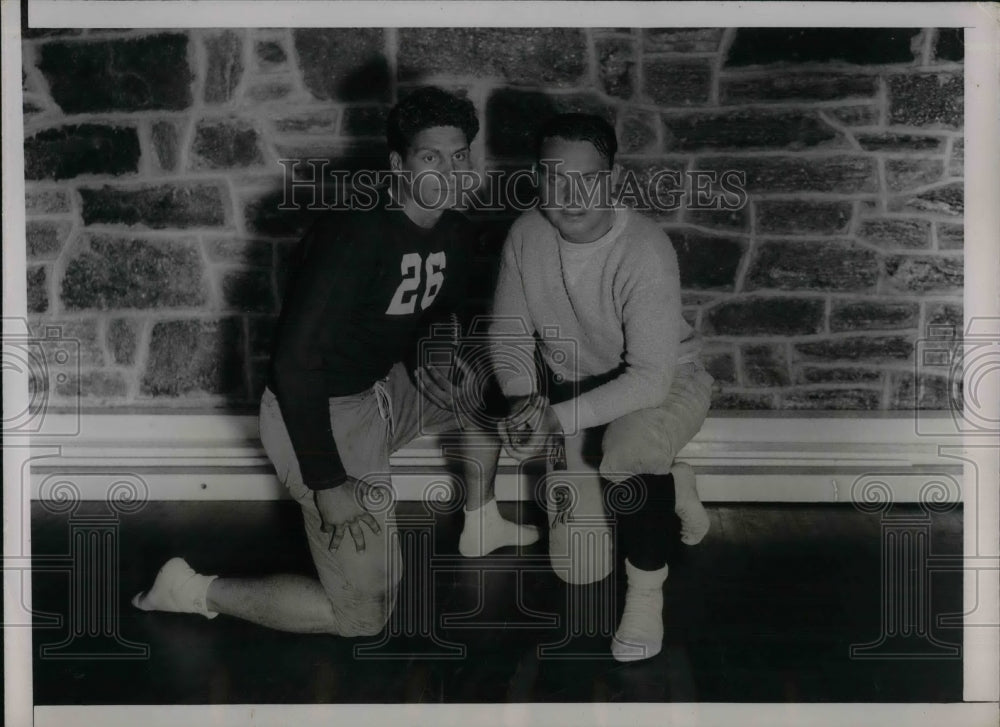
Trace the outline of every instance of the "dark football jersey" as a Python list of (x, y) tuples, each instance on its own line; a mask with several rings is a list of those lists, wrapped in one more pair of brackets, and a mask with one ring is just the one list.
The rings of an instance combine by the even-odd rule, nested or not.
[(464, 302), (475, 236), (472, 224), (461, 213), (446, 211), (431, 229), (415, 225), (402, 210), (386, 208), (385, 201), (371, 211), (332, 212), (319, 219), (300, 242), (295, 271), (289, 279), (275, 334), (269, 374), (269, 387), (275, 393), (307, 487), (320, 490), (341, 484), (346, 478), (331, 430), (327, 398), (360, 393), (385, 376), (396, 362), (414, 362), (419, 339), (435, 321), (445, 319)]

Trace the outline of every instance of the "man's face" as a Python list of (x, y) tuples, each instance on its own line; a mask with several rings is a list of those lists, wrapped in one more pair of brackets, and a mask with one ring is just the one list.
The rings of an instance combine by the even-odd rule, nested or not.
[(391, 159), (393, 170), (406, 172), (402, 185), (404, 193), (414, 199), (419, 206), (430, 209), (446, 209), (456, 206), (456, 192), (458, 184), (453, 174), (458, 171), (465, 171), (471, 168), (470, 161), (469, 144), (464, 133), (460, 128), (451, 126), (425, 128), (414, 137), (404, 157), (393, 153)]
[(614, 213), (610, 203), (614, 172), (607, 161), (589, 141), (576, 141), (550, 136), (541, 146), (541, 160), (538, 166), (542, 213), (567, 241), (577, 243), (593, 242), (610, 229)]

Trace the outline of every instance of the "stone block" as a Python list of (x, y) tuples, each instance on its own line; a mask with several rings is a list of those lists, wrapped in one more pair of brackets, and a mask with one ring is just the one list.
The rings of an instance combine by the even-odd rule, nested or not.
[(916, 378), (913, 373), (902, 372), (892, 376), (892, 389), (889, 408), (895, 410), (961, 410), (961, 385), (957, 381), (953, 387), (949, 377), (923, 374)]
[(160, 168), (165, 171), (174, 171), (178, 162), (180, 151), (180, 142), (178, 130), (174, 123), (167, 121), (157, 121), (152, 124), (151, 131), (151, 137), (157, 161)]
[(91, 235), (78, 253), (69, 261), (61, 283), (61, 298), (67, 310), (92, 309), (113, 310), (130, 308), (143, 309), (157, 309), (173, 307), (198, 307), (206, 302), (200, 254), (194, 241), (150, 240), (102, 235)]
[(643, 74), (644, 78), (643, 94), (654, 103), (663, 107), (682, 107), (707, 104), (710, 99), (713, 70), (711, 61), (648, 58), (644, 64)]
[(812, 389), (797, 391), (789, 391), (782, 394), (781, 401), (781, 408), (791, 410), (878, 410), (881, 405), (881, 393), (880, 389), (854, 388), (827, 388), (825, 389)]
[(948, 176), (953, 177), (964, 177), (964, 139), (954, 139), (948, 166)]
[(706, 309), (703, 318), (703, 331), (708, 336), (737, 336), (746, 337), (768, 335), (790, 336), (815, 334), (822, 331), (825, 312), (824, 300), (816, 298), (765, 297), (761, 298), (743, 298), (726, 301)]
[(636, 89), (636, 79), (637, 66), (633, 42), (629, 39), (615, 38), (600, 38), (595, 41), (599, 77), (602, 89), (607, 95), (618, 98), (627, 99), (632, 97)]
[(264, 160), (261, 150), (257, 131), (250, 122), (237, 119), (203, 119), (197, 124), (191, 150), (191, 168), (196, 169), (236, 169), (250, 167), (262, 164)]
[(964, 117), (964, 83), (962, 73), (925, 73), (921, 74), (902, 74), (892, 75), (887, 79), (889, 91), (889, 123), (894, 125), (957, 129), (962, 128)]
[(800, 360), (814, 362), (859, 361), (866, 363), (907, 361), (912, 358), (914, 347), (914, 337), (905, 335), (888, 335), (884, 336), (858, 336), (833, 338), (794, 344), (794, 350)]
[(855, 137), (863, 149), (870, 151), (880, 151), (901, 152), (916, 151), (931, 152), (940, 151), (944, 148), (945, 137), (888, 132), (873, 132), (871, 133), (857, 133)]
[(708, 53), (717, 51), (721, 41), (724, 29), (720, 28), (649, 28), (643, 30), (643, 46), (646, 51), (653, 52), (688, 53)]
[(69, 125), (40, 131), (27, 138), (24, 145), (25, 163), (25, 178), (29, 180), (52, 179), (57, 180), (66, 179), (88, 174), (116, 176), (137, 172), (140, 153), (138, 134), (134, 128), (88, 123), (76, 125)]
[(62, 189), (33, 189), (29, 186), (26, 190), (26, 203), (25, 212), (27, 216), (35, 215), (56, 214), (67, 213), (71, 211), (71, 204), (68, 190)]
[(58, 257), (70, 233), (72, 226), (70, 222), (66, 221), (34, 220), (26, 222), (26, 239), (27, 247), (26, 252), (28, 260), (52, 260)]
[(293, 30), (294, 43), (305, 85), (315, 98), (322, 100), (354, 101), (359, 100), (390, 101), (390, 70), (385, 54), (384, 30), (378, 28), (310, 28)]
[(56, 384), (56, 395), (63, 398), (74, 398), (78, 397), (104, 400), (125, 398), (128, 394), (128, 382), (121, 372), (97, 370), (70, 374), (65, 380)]
[(705, 150), (720, 151), (732, 149), (752, 150), (825, 148), (846, 146), (846, 142), (840, 134), (823, 122), (815, 112), (787, 111), (773, 111), (754, 109), (745, 109), (713, 114), (663, 115), (664, 145), (668, 151), (692, 151)]
[(193, 183), (146, 185), (139, 187), (119, 187), (83, 188), (79, 190), (83, 204), (82, 216), (85, 224), (134, 225), (153, 229), (224, 226), (226, 222), (226, 206), (229, 196), (217, 184)]
[(827, 72), (822, 73), (809, 72), (756, 75), (744, 75), (722, 78), (720, 94), (723, 101), (728, 104), (785, 101), (827, 101), (852, 98), (874, 98), (878, 92), (878, 77)]
[(761, 387), (780, 387), (789, 385), (790, 381), (787, 358), (783, 346), (767, 345), (748, 345), (742, 347), (743, 381), (746, 386)]
[(87, 42), (50, 42), (40, 46), (37, 66), (45, 76), (53, 99), (66, 114), (141, 111), (159, 109), (182, 110), (191, 106), (191, 84), (193, 76), (188, 64), (188, 36), (183, 33), (163, 33), (133, 38)]
[(795, 64), (834, 62), (862, 65), (909, 63), (915, 59), (911, 44), (920, 29), (902, 28), (763, 28), (740, 28), (728, 51), (725, 65), (731, 67), (782, 63)]
[(937, 237), (939, 249), (946, 250), (960, 250), (964, 248), (964, 224), (958, 223), (935, 222), (937, 229)]
[(962, 62), (964, 59), (964, 28), (942, 28), (937, 30), (937, 35), (934, 45), (934, 59), (939, 62)]
[(785, 234), (803, 233), (822, 234), (836, 234), (846, 232), (850, 225), (852, 216), (852, 203), (842, 201), (824, 201), (793, 199), (789, 200), (762, 200), (755, 203), (757, 232)]
[(939, 337), (950, 330), (954, 338), (960, 339), (964, 338), (964, 305), (960, 302), (952, 303), (944, 302), (926, 303), (925, 320), (925, 328), (923, 335), (928, 336)]
[(899, 219), (869, 219), (862, 221), (858, 231), (859, 241), (888, 250), (902, 250), (927, 249), (930, 245), (930, 222), (923, 220)]
[(892, 192), (898, 192), (917, 188), (939, 181), (944, 175), (944, 162), (939, 159), (887, 159), (885, 163), (886, 181), (888, 189)]
[(796, 377), (796, 383), (803, 384), (869, 384), (876, 385), (881, 383), (884, 373), (877, 369), (855, 367), (829, 366), (804, 366), (798, 369)]
[(272, 264), (273, 246), (272, 242), (237, 238), (220, 238), (206, 240), (205, 245), (209, 259), (214, 262), (231, 263), (254, 267), (261, 267), (270, 268)]
[(283, 45), (279, 42), (275, 40), (265, 40), (263, 41), (257, 41), (255, 45), (255, 54), (258, 68), (263, 71), (271, 71), (282, 67), (287, 64), (287, 54)]
[(107, 346), (114, 363), (120, 365), (132, 365), (136, 361), (138, 341), (140, 334), (140, 325), (138, 321), (126, 318), (116, 318), (109, 322), (107, 330)]
[(242, 35), (234, 30), (224, 30), (205, 37), (204, 43), (207, 57), (207, 67), (203, 97), (207, 104), (222, 104), (231, 100), (235, 90), (239, 85), (245, 69), (243, 64)]
[(837, 121), (849, 127), (864, 126), (870, 126), (878, 124), (880, 113), (878, 106), (864, 105), (860, 106), (849, 106), (827, 109), (826, 112)]
[(752, 193), (832, 192), (846, 194), (851, 194), (877, 191), (877, 175), (874, 160), (868, 157), (840, 155), (836, 156), (808, 157), (782, 155), (778, 156), (748, 156), (742, 157), (719, 156), (705, 157), (697, 160), (697, 168), (720, 173), (732, 170), (740, 171), (746, 175), (746, 191)]
[(906, 302), (882, 302), (866, 300), (867, 301), (834, 301), (830, 314), (830, 331), (835, 332), (869, 330), (916, 329), (919, 321), (919, 304)]
[(841, 242), (791, 241), (763, 241), (759, 243), (747, 274), (746, 290), (770, 289), (812, 291), (822, 290), (841, 291), (860, 291), (873, 289), (878, 281), (879, 270), (877, 253), (856, 244)]
[(287, 115), (274, 119), (274, 127), (278, 133), (287, 134), (334, 134), (339, 127), (340, 113), (339, 109), (332, 108), (321, 112), (311, 112)]
[(47, 311), (49, 307), (47, 284), (47, 270), (46, 266), (38, 265), (28, 267), (26, 272), (27, 284), (26, 292), (27, 302), (26, 300), (28, 313), (42, 313)]
[(152, 329), (147, 363), (141, 379), (140, 388), (142, 396), (173, 397), (202, 394), (244, 397), (246, 385), (243, 356), (242, 326), (236, 317), (217, 320), (177, 320), (157, 322)]
[(712, 235), (690, 230), (671, 230), (669, 236), (677, 253), (680, 271), (682, 288), (702, 290), (710, 289), (733, 290), (738, 267), (746, 249), (746, 243), (738, 239)]
[(775, 396), (771, 394), (750, 393), (725, 391), (714, 393), (711, 403), (711, 408), (715, 410), (771, 410), (775, 408)]
[(953, 216), (962, 216), (964, 212), (964, 182), (955, 182), (927, 190), (918, 194), (902, 196), (890, 199), (888, 206), (889, 211), (911, 211)]
[(631, 110), (622, 120), (619, 135), (619, 154), (645, 153), (656, 152), (659, 146), (657, 131), (659, 121), (657, 117), (651, 113), (638, 110)]
[(894, 291), (909, 293), (961, 293), (964, 279), (963, 260), (961, 256), (943, 256), (895, 255), (885, 257), (886, 287)]

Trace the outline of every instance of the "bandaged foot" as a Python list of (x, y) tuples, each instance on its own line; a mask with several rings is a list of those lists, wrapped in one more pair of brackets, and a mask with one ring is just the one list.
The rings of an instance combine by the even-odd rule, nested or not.
[(674, 479), (676, 498), (675, 511), (681, 521), (681, 541), (687, 545), (698, 545), (710, 530), (710, 520), (708, 514), (701, 502), (697, 492), (695, 474), (692, 468), (687, 463), (677, 463), (670, 469)]
[(133, 606), (145, 611), (159, 611), (189, 613), (198, 613), (208, 618), (215, 618), (219, 613), (207, 610), (207, 595), (209, 584), (219, 576), (208, 576), (199, 574), (193, 570), (183, 558), (176, 557), (169, 560), (163, 565), (158, 573), (151, 589), (143, 593), (137, 594), (132, 600)]
[(668, 572), (667, 564), (657, 571), (645, 571), (637, 568), (626, 559), (627, 586), (623, 616), (612, 640), (611, 649), (613, 657), (620, 662), (636, 661), (650, 658), (661, 652), (664, 629), (663, 624), (663, 588)]
[(478, 509), (464, 512), (465, 519), (464, 526), (459, 542), (459, 553), (465, 557), (481, 557), (505, 546), (526, 546), (539, 541), (538, 527), (523, 525), (504, 519), (499, 512), (496, 499), (492, 499)]

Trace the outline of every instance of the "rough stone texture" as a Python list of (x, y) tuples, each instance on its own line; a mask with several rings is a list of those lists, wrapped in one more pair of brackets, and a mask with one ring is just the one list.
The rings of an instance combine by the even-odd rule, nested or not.
[(777, 63), (801, 63), (837, 61), (854, 64), (883, 64), (912, 62), (914, 55), (910, 43), (920, 29), (842, 28), (740, 28), (729, 50), (726, 61), (726, 66), (741, 66)]
[(71, 229), (71, 223), (64, 221), (27, 221), (26, 226), (27, 259), (32, 260), (51, 260), (57, 257), (68, 237)]
[(742, 347), (743, 375), (744, 382), (746, 386), (777, 387), (789, 385), (790, 379), (784, 347), (769, 345), (751, 345)]
[(759, 244), (748, 272), (746, 284), (747, 289), (816, 290), (858, 291), (872, 289), (878, 281), (878, 254), (860, 246), (848, 243), (791, 241), (767, 241)]
[(323, 100), (333, 99), (345, 101), (362, 100), (389, 100), (390, 72), (384, 53), (383, 30), (375, 28), (316, 29), (294, 30), (294, 42), (307, 87), (316, 98)]
[(722, 38), (723, 28), (651, 28), (643, 30), (643, 43), (646, 51), (657, 52), (685, 53), (694, 52), (715, 52), (718, 48)]
[(888, 206), (890, 211), (915, 211), (954, 216), (961, 216), (964, 212), (964, 183), (959, 182), (937, 187), (915, 195), (891, 199)]
[(634, 45), (631, 40), (615, 38), (601, 38), (595, 42), (600, 81), (603, 91), (611, 96), (624, 99), (631, 98), (636, 88), (636, 65)]
[(830, 330), (834, 332), (868, 330), (917, 329), (919, 317), (919, 303), (895, 302), (857, 301), (855, 302), (833, 302), (830, 314)]
[(961, 410), (961, 400), (960, 385), (956, 385), (954, 401), (951, 394), (952, 387), (948, 377), (922, 374), (918, 378), (911, 373), (894, 374), (892, 381), (891, 408), (910, 410), (947, 410), (954, 407)]
[(963, 283), (963, 261), (961, 256), (926, 256), (896, 255), (886, 257), (884, 264), (886, 273), (886, 284), (891, 289), (904, 292), (942, 292), (957, 293), (961, 291)]
[(284, 66), (287, 61), (287, 54), (282, 44), (276, 41), (258, 41), (255, 46), (255, 51), (258, 67), (264, 71), (269, 71)]
[(230, 29), (205, 37), (205, 45), (208, 61), (203, 97), (206, 103), (213, 104), (225, 103), (231, 99), (242, 78), (244, 72), (241, 35)]
[(713, 114), (663, 115), (665, 147), (668, 151), (680, 151), (744, 149), (801, 149), (815, 147), (843, 146), (847, 143), (835, 130), (823, 122), (815, 112), (785, 111), (766, 111), (752, 109)]
[(948, 73), (932, 74), (893, 75), (888, 78), (889, 98), (889, 122), (894, 125), (911, 126), (924, 126), (938, 128), (961, 128), (963, 121), (964, 90), (962, 74)]
[(47, 270), (45, 266), (30, 266), (27, 270), (27, 310), (31, 313), (42, 313), (48, 310), (49, 305), (48, 301), (47, 282)]
[(54, 214), (67, 213), (71, 211), (71, 205), (68, 191), (61, 189), (28, 189), (26, 191), (26, 204), (25, 211), (28, 216), (36, 214)]
[(657, 152), (658, 148), (658, 140), (656, 127), (660, 122), (652, 113), (640, 111), (633, 111), (622, 120), (621, 130), (618, 134), (620, 154)]
[(683, 289), (716, 289), (733, 290), (735, 285), (735, 276), (746, 247), (745, 243), (737, 239), (708, 235), (696, 231), (680, 230), (671, 230), (669, 236), (677, 253), (681, 277), (681, 284)]
[(273, 122), (278, 133), (304, 134), (326, 134), (335, 132), (339, 125), (340, 110), (332, 108), (331, 109), (313, 113), (294, 114), (277, 118)]
[(901, 361), (909, 360), (912, 356), (914, 348), (914, 340), (911, 336), (893, 335), (891, 336), (861, 336), (836, 338), (819, 341), (802, 342), (794, 345), (794, 349), (800, 359), (807, 361), (858, 361), (866, 363)]
[(849, 106), (845, 107), (825, 110), (829, 115), (841, 123), (848, 126), (868, 126), (877, 124), (879, 119), (879, 111), (878, 107), (872, 106)]
[(960, 223), (956, 224), (940, 222), (936, 222), (938, 247), (943, 250), (960, 250), (964, 248), (964, 224)]
[(881, 382), (884, 374), (880, 370), (862, 368), (846, 367), (833, 367), (803, 366), (797, 371), (796, 383), (803, 384), (877, 384)]
[(192, 153), (191, 165), (192, 169), (228, 169), (243, 168), (262, 164), (264, 160), (260, 147), (257, 130), (248, 122), (237, 119), (206, 119), (198, 123), (191, 149)]
[(644, 77), (643, 94), (657, 104), (663, 106), (678, 106), (703, 105), (709, 101), (712, 81), (712, 69), (710, 61), (694, 61), (666, 59), (647, 59), (644, 64), (643, 73)]
[(924, 186), (940, 180), (944, 174), (944, 162), (939, 159), (889, 159), (885, 161), (886, 180), (888, 188), (893, 192), (897, 192)]
[(962, 177), (964, 174), (964, 139), (955, 139), (953, 142), (952, 152), (949, 160), (948, 171), (948, 176), (953, 177)]
[(720, 392), (712, 397), (711, 408), (717, 410), (770, 410), (775, 408), (775, 395), (737, 392)]
[(209, 259), (214, 262), (233, 263), (250, 266), (261, 267), (270, 267), (272, 263), (273, 244), (266, 241), (247, 240), (238, 238), (219, 238), (206, 241), (205, 246)]
[(130, 319), (120, 318), (109, 321), (107, 332), (107, 345), (112, 357), (113, 362), (120, 365), (130, 365), (135, 364), (140, 327), (137, 321)]
[(276, 304), (274, 297), (271, 272), (267, 270), (238, 269), (223, 269), (220, 273), (220, 284), (224, 306), (228, 310), (237, 310), (243, 312), (251, 312), (266, 313), (274, 311)]
[(128, 384), (123, 374), (119, 372), (97, 370), (85, 372), (78, 374), (70, 374), (63, 382), (57, 382), (55, 391), (58, 396), (66, 398), (82, 397), (96, 399), (109, 399), (122, 398), (128, 394)]
[(148, 360), (141, 381), (141, 393), (145, 396), (172, 397), (195, 394), (235, 395), (240, 397), (245, 393), (244, 372), (242, 356), (242, 327), (236, 318), (217, 320), (184, 320), (157, 322), (152, 329)]
[(964, 307), (962, 303), (927, 303), (925, 315), (925, 328), (924, 335), (928, 336), (939, 337), (947, 333), (948, 337), (963, 338), (964, 330)]
[(855, 137), (863, 149), (870, 151), (938, 151), (944, 149), (945, 137), (886, 132), (879, 132), (875, 133), (857, 133)]
[(46, 320), (38, 323), (28, 324), (34, 340), (38, 341), (42, 354), (49, 365), (50, 374), (54, 376), (84, 367), (99, 367), (105, 364), (103, 350), (99, 340), (97, 323), (93, 320), (71, 321)]
[(493, 155), (511, 158), (534, 158), (534, 138), (538, 121), (557, 113), (570, 112), (583, 112), (601, 115), (613, 124), (615, 120), (614, 109), (595, 94), (547, 94), (536, 91), (524, 91), (509, 89), (499, 89), (491, 94), (486, 104), (486, 139), (488, 148)]
[(719, 383), (736, 384), (736, 376), (734, 355), (730, 352), (716, 351), (709, 351), (701, 353), (702, 362), (709, 374)]
[(213, 184), (191, 183), (148, 186), (136, 188), (126, 188), (106, 186), (96, 189), (83, 188), (79, 190), (83, 203), (82, 215), (85, 224), (111, 224), (143, 226), (154, 229), (195, 227), (224, 225), (226, 220), (224, 201), (227, 197), (219, 186)]
[(588, 73), (587, 40), (582, 30), (575, 28), (487, 28), (431, 29), (400, 29), (398, 59), (400, 80), (416, 81), (435, 74), (483, 76), (501, 79), (512, 85), (525, 85), (539, 87), (563, 87), (576, 85)]
[(763, 200), (755, 203), (757, 232), (786, 234), (793, 233), (834, 234), (846, 232), (850, 224), (852, 215), (852, 206), (850, 202), (832, 201), (792, 200)]
[(889, 250), (894, 249), (927, 249), (930, 245), (930, 229), (931, 223), (925, 220), (891, 219), (867, 219), (862, 222), (858, 231), (858, 237), (859, 241)]
[(790, 73), (778, 75), (743, 75), (722, 79), (721, 98), (726, 103), (782, 101), (825, 101), (852, 98), (871, 98), (876, 96), (878, 91), (877, 77), (831, 73)]
[(782, 395), (781, 402), (781, 409), (802, 410), (876, 410), (880, 408), (881, 398), (881, 392), (877, 389), (851, 388), (829, 388), (787, 392)]
[(287, 81), (276, 81), (272, 80), (254, 84), (246, 92), (246, 98), (253, 102), (266, 102), (282, 100), (291, 95), (294, 90), (293, 85)]
[(40, 46), (38, 67), (46, 77), (52, 97), (66, 114), (133, 111), (159, 109), (185, 109), (192, 103), (190, 86), (193, 76), (188, 65), (188, 36), (181, 33), (166, 33), (157, 35), (117, 40), (90, 42), (51, 42)]
[(823, 327), (824, 303), (822, 299), (806, 298), (769, 297), (765, 298), (748, 298), (725, 301), (706, 310), (702, 327), (706, 335), (735, 336), (780, 335), (787, 336), (820, 333)]
[(101, 235), (90, 237), (88, 246), (69, 261), (62, 280), (61, 297), (67, 308), (113, 310), (133, 308), (154, 309), (174, 307), (198, 307), (206, 302), (201, 266), (201, 258), (195, 243), (115, 237)]
[(163, 171), (173, 171), (176, 167), (180, 152), (180, 145), (178, 131), (174, 123), (164, 121), (154, 122), (151, 128), (151, 137), (158, 164)]
[(344, 110), (343, 122), (341, 131), (341, 135), (348, 136), (370, 136), (384, 138), (386, 131), (386, 124), (390, 107), (385, 105), (377, 106), (359, 106), (349, 107)]
[(79, 124), (43, 130), (27, 138), (24, 145), (25, 161), (25, 178), (30, 180), (49, 179), (61, 180), (87, 174), (111, 175), (116, 176), (137, 171), (140, 152), (138, 134), (134, 128), (94, 124)]
[(875, 163), (872, 158), (860, 156), (807, 157), (786, 156), (742, 157), (713, 157), (698, 160), (698, 168), (722, 172), (730, 170), (738, 170), (746, 174), (746, 190), (751, 193), (773, 192), (834, 192), (845, 193), (874, 192), (877, 188)]
[(964, 28), (943, 28), (938, 29), (934, 47), (934, 58), (939, 61), (960, 62), (964, 60)]

